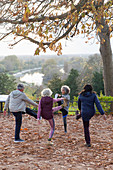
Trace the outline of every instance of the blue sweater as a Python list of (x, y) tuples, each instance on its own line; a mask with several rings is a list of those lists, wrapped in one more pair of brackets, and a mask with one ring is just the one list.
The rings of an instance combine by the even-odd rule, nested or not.
[(81, 93), (78, 99), (78, 107), (80, 111), (81, 109), (81, 115), (83, 120), (85, 121), (89, 121), (94, 115), (96, 111), (96, 110), (94, 105), (95, 103), (98, 110), (101, 114), (102, 115), (104, 114), (104, 110), (103, 110), (101, 105), (98, 99), (96, 94), (94, 93), (86, 92), (84, 95), (82, 94)]

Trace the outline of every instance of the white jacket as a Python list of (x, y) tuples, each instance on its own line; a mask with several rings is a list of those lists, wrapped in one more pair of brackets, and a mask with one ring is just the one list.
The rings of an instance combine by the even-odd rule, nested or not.
[(11, 112), (21, 112), (19, 111), (24, 112), (26, 112), (26, 102), (32, 105), (37, 106), (39, 105), (32, 100), (28, 98), (25, 94), (25, 93), (22, 92), (18, 90), (15, 90), (11, 92), (8, 97), (5, 103), (4, 109), (6, 110), (9, 106), (10, 113)]

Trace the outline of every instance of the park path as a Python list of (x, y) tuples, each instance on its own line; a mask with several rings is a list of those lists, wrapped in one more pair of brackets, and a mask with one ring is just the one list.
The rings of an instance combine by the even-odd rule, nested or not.
[(83, 131), (82, 120), (76, 121), (74, 116), (68, 116), (68, 133), (65, 135), (63, 131), (62, 120), (60, 113), (59, 115), (55, 115), (55, 122), (56, 126), (55, 133), (53, 139), (54, 145), (49, 147), (46, 143), (48, 136), (49, 131), (49, 127), (48, 123), (44, 120), (41, 121), (41, 126), (37, 125), (37, 121), (33, 118), (27, 115), (23, 115), (23, 120), (22, 129), (21, 133), (22, 139), (26, 139), (24, 143), (17, 143), (19, 144), (13, 142), (14, 138), (14, 119), (12, 115), (9, 118), (1, 116), (0, 121), (1, 126), (0, 127), (0, 170), (105, 170), (113, 170), (113, 118), (111, 115), (107, 116), (107, 121), (104, 121), (101, 116), (97, 116), (93, 117), (90, 124), (90, 128), (92, 144), (92, 148), (86, 148), (84, 145), (84, 138)]

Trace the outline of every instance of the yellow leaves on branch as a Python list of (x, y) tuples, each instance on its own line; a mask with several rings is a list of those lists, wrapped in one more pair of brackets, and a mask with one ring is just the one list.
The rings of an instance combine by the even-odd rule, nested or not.
[(18, 4), (19, 3), (23, 2), (23, 0), (17, 0)]
[(30, 13), (29, 7), (28, 7), (27, 3), (24, 4), (25, 10), (23, 17), (23, 21), (26, 22), (28, 21)]
[(40, 51), (39, 47), (35, 50), (35, 54), (33, 55), (39, 55)]

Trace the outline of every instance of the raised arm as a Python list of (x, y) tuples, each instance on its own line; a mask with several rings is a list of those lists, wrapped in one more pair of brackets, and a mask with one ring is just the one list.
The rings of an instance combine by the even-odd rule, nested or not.
[(39, 105), (37, 103), (30, 99), (23, 93), (23, 100), (28, 103), (32, 105), (37, 107)]
[(53, 99), (53, 103), (63, 100), (65, 98), (56, 98), (58, 99), (54, 98)]

